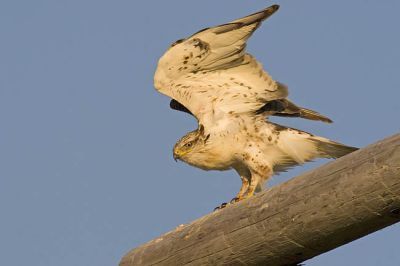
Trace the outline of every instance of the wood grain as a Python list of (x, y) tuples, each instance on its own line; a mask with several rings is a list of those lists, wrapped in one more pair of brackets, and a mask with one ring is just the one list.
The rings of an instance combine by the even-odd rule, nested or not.
[(400, 133), (329, 163), (261, 193), (252, 198), (200, 218), (187, 225), (183, 225), (147, 243), (132, 250), (121, 259), (120, 266), (146, 265), (294, 265), (397, 222), (400, 221)]

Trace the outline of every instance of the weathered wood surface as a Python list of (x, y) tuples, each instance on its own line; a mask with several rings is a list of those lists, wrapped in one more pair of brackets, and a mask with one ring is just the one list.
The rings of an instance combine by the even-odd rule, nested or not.
[(183, 225), (164, 235), (132, 250), (121, 259), (120, 266), (146, 265), (291, 265), (301, 262), (392, 224), (400, 221), (400, 134), (391, 137), (336, 160), (261, 193), (250, 199), (205, 216), (187, 225)]

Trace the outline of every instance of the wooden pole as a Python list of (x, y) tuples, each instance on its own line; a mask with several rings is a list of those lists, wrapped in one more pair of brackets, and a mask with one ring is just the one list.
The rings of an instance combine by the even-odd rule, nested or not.
[(252, 198), (200, 218), (187, 225), (182, 225), (162, 236), (132, 250), (121, 259), (120, 266), (149, 265), (294, 265), (397, 222), (400, 221), (400, 133), (336, 160), (256, 195)]

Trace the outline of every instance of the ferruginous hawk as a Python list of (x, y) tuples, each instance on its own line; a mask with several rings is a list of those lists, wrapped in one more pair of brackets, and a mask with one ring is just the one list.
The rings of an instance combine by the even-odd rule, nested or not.
[(171, 97), (171, 108), (192, 114), (198, 121), (198, 128), (182, 137), (174, 146), (173, 156), (193, 166), (206, 170), (222, 170), (235, 169), (242, 181), (241, 189), (231, 202), (236, 202), (251, 196), (263, 187), (263, 183), (274, 174), (316, 158), (338, 158), (357, 149), (296, 129), (282, 126), (268, 121), (268, 116), (298, 117), (331, 123), (330, 119), (312, 110), (300, 107), (288, 100), (288, 87), (272, 79), (255, 58), (246, 52), (246, 42), (263, 21), (278, 10), (279, 5), (273, 5), (261, 11), (226, 24), (204, 29), (187, 38), (174, 42), (159, 60), (154, 79), (155, 88), (161, 93)]

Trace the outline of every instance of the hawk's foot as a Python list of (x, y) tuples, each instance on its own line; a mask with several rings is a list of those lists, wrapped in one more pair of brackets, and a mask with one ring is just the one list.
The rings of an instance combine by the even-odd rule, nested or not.
[(240, 196), (238, 197), (233, 198), (230, 202), (230, 204), (233, 204), (243, 200), (244, 199), (246, 198), (242, 196)]
[(215, 209), (214, 207), (214, 211), (216, 211), (224, 208), (229, 204), (225, 203), (220, 204), (222, 205), (216, 207)]

